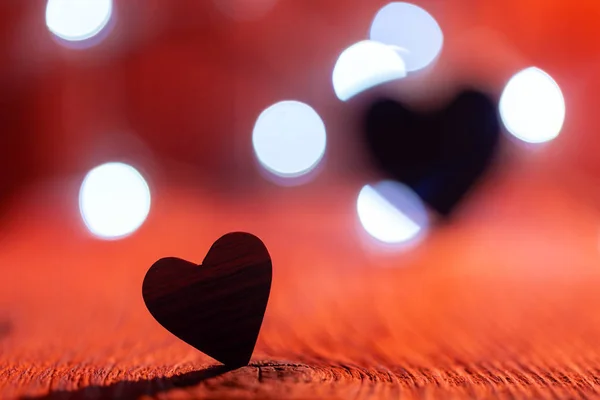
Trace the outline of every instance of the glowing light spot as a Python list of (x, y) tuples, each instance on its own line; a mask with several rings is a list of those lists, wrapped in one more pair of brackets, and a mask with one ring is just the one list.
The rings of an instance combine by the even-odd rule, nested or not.
[(107, 24), (111, 18), (113, 6), (112, 0), (48, 0), (46, 8), (46, 23), (49, 30), (55, 35), (62, 39), (69, 41), (82, 41), (93, 37), (99, 33)]
[(501, 96), (499, 106), (501, 118), (508, 131), (521, 140), (531, 143), (540, 143), (549, 141), (557, 137), (561, 130), (565, 119), (565, 101), (558, 84), (545, 72), (535, 67), (531, 67), (517, 73), (508, 82)]
[(402, 56), (406, 64), (406, 71), (416, 71), (429, 65), (439, 54), (443, 45), (443, 33), (437, 22), (427, 11), (413, 4), (402, 2), (393, 2), (380, 9), (373, 21), (370, 32), (370, 39), (376, 41), (403, 49)]
[(113, 162), (101, 165), (91, 170), (86, 176), (80, 188), (79, 201), (80, 212), (87, 228), (96, 236), (106, 239), (115, 239), (129, 235), (139, 228), (145, 220), (149, 212), (151, 200), (149, 187), (144, 179), (137, 170), (126, 164)]
[(406, 73), (405, 63), (399, 53), (395, 48), (373, 41), (361, 41), (349, 47), (341, 53), (334, 67), (332, 79), (334, 90), (337, 96), (340, 100), (345, 101), (349, 99), (363, 91), (380, 84), (405, 77)]
[(422, 236), (428, 225), (427, 213), (420, 199), (407, 187), (399, 183), (391, 181), (384, 181), (376, 185), (365, 185), (359, 193), (357, 201), (357, 211), (359, 219), (363, 227), (371, 236), (380, 241), (389, 244), (407, 243)]
[(252, 140), (255, 153), (260, 163), (270, 172), (281, 177), (297, 177), (305, 174), (315, 168), (324, 155), (326, 146), (326, 131), (324, 123), (315, 110), (306, 104), (296, 101), (282, 101), (271, 106), (262, 112), (256, 122), (253, 132)]

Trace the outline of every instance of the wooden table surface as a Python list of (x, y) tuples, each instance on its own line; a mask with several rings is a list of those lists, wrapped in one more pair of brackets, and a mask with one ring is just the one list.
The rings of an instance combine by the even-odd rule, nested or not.
[[(120, 241), (99, 241), (87, 235), (77, 213), (77, 182), (36, 187), (24, 193), (3, 225), (0, 254), (3, 276), (0, 280), (0, 398), (60, 399), (67, 398), (223, 398), (440, 398), (528, 398), (543, 399), (595, 397), (600, 389), (600, 256), (598, 252), (598, 212), (555, 182), (525, 173), (499, 179), (480, 190), (452, 224), (433, 231), (426, 242), (407, 253), (390, 252), (375, 248), (356, 227), (355, 200), (359, 183), (317, 184), (311, 188), (274, 188), (269, 192), (232, 196), (155, 184), (153, 208), (145, 225), (135, 235)], [(141, 283), (147, 269), (157, 258), (172, 255), (200, 262), (213, 240), (232, 230), (247, 230), (261, 237), (271, 251), (274, 272), (271, 297), (251, 365), (229, 372), (218, 369), (217, 363), (168, 334), (148, 313), (141, 298)]]
[[(355, 198), (365, 181), (344, 181), (364, 170), (356, 160), (362, 153), (352, 147), (350, 109), (336, 99), (330, 87), (332, 66), (341, 50), (366, 36), (373, 16), (389, 0), (283, 0), (264, 20), (239, 24), (220, 15), (208, 0), (116, 0), (119, 20), (107, 43), (84, 52), (68, 51), (54, 41), (43, 23), (45, 1), (0, 1), (0, 47), (1, 127), (0, 200), (27, 185), (8, 208), (0, 207), (0, 399), (137, 398), (287, 398), (522, 399), (596, 398), (600, 389), (600, 192), (598, 122), (600, 2), (553, 0), (489, 0), (419, 1), (442, 25), (446, 42), (434, 74), (411, 87), (413, 93), (437, 98), (456, 82), (483, 83), (498, 94), (513, 73), (532, 64), (549, 72), (560, 84), (568, 101), (565, 131), (549, 146), (530, 148), (520, 154), (521, 165), (488, 181), (450, 225), (434, 230), (424, 243), (408, 252), (383, 251), (365, 238), (356, 219)], [(140, 290), (146, 270), (159, 258), (172, 255), (200, 263), (212, 242), (224, 233), (241, 230), (256, 234), (267, 244), (273, 259), (272, 293), (251, 365), (225, 373), (209, 358), (171, 336), (147, 313)], [(77, 212), (78, 185), (88, 169), (104, 161), (145, 155), (146, 146), (158, 155), (156, 166), (173, 158), (192, 165), (217, 182), (228, 181), (228, 191), (178, 173), (180, 165), (154, 177), (152, 211), (140, 231), (121, 241), (100, 241), (88, 235)], [(315, 182), (298, 188), (266, 187), (255, 167), (248, 134), (259, 112), (270, 103), (290, 98), (305, 100), (321, 112), (328, 127), (327, 167)], [(586, 178), (565, 170), (567, 166), (594, 175)], [(245, 191), (233, 192), (237, 180), (245, 183)], [(134, 140), (115, 135), (132, 131)], [(544, 156), (550, 161), (532, 168)], [(63, 176), (81, 170), (79, 177)]]

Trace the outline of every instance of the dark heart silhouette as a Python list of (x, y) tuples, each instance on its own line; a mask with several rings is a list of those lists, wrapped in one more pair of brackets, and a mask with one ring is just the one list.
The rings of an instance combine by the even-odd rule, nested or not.
[(213, 244), (201, 265), (196, 264), (177, 258), (164, 258), (154, 263), (145, 276), (142, 290), (144, 300), (149, 311), (159, 323), (177, 337), (229, 367), (238, 367), (247, 365), (250, 360), (262, 322), (269, 296), (272, 276), (271, 258), (266, 247), (260, 239), (248, 233), (237, 232), (224, 235)]
[(445, 108), (426, 114), (421, 114), (394, 100), (385, 98), (374, 101), (367, 110), (364, 122), (364, 132), (367, 145), (377, 165), (392, 178), (406, 184), (434, 209), (444, 216), (449, 216), (466, 193), (488, 168), (498, 147), (500, 135), (500, 125), (495, 101), (477, 91), (467, 90), (462, 92)]

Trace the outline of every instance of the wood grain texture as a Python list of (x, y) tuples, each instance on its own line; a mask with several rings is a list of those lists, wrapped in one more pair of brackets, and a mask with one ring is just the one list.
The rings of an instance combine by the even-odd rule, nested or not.
[[(212, 0), (116, 0), (118, 20), (112, 43), (125, 42), (130, 55), (109, 44), (87, 52), (59, 51), (43, 21), (45, 1), (0, 1), (2, 105), (2, 174), (7, 190), (44, 179), (46, 187), (23, 193), (0, 228), (0, 364), (0, 398), (243, 398), (361, 398), (450, 399), (479, 398), (522, 399), (597, 398), (600, 384), (600, 282), (598, 246), (600, 215), (591, 201), (600, 204), (600, 168), (597, 103), (600, 44), (600, 1), (419, 1), (444, 29), (444, 50), (433, 74), (410, 87), (416, 98), (449, 96), (458, 78), (501, 89), (514, 72), (534, 63), (553, 75), (564, 91), (568, 108), (565, 127), (557, 141), (536, 151), (520, 150), (510, 183), (492, 183), (483, 199), (471, 200), (454, 225), (435, 232), (421, 248), (399, 254), (372, 249), (356, 227), (355, 196), (372, 176), (356, 162), (362, 153), (349, 137), (354, 128), (346, 103), (338, 102), (331, 90), (331, 69), (340, 50), (365, 37), (374, 14), (390, 0), (281, 0), (269, 17), (255, 23), (233, 23), (211, 11)], [(147, 313), (139, 289), (148, 266), (169, 253), (199, 263), (216, 235), (237, 230), (255, 232), (269, 245), (274, 265), (272, 294), (251, 366), (222, 374), (209, 359), (164, 331)], [(139, 148), (107, 136), (130, 130), (157, 155), (151, 166), (152, 212), (140, 231), (123, 241), (103, 242), (88, 238), (77, 213), (77, 189), (87, 169), (110, 159), (139, 155)], [(263, 107), (289, 97), (308, 102), (321, 114), (328, 128), (328, 154), (318, 180), (299, 188), (270, 187), (254, 169), (249, 132)]]
[[(600, 389), (600, 278), (597, 240), (599, 213), (553, 187), (553, 183), (528, 172), (511, 183), (494, 182), (487, 197), (474, 201), (456, 224), (437, 231), (422, 246), (406, 254), (374, 250), (356, 228), (354, 203), (360, 184), (348, 182), (320, 192), (274, 189), (270, 194), (231, 198), (161, 186), (148, 221), (139, 232), (125, 240), (104, 242), (87, 237), (76, 215), (69, 192), (53, 197), (44, 191), (27, 194), (35, 202), (19, 204), (0, 244), (0, 260), (4, 279), (0, 280), (0, 313), (12, 329), (0, 339), (0, 399), (136, 398), (180, 399), (184, 398), (397, 399), (537, 399), (596, 398)], [(149, 264), (169, 253), (199, 263), (216, 235), (244, 228), (260, 236), (268, 244), (273, 263), (273, 288), (251, 365), (228, 372), (215, 367), (214, 361), (169, 334), (146, 312), (139, 288)]]
[(149, 311), (160, 324), (176, 336), (199, 350), (231, 368), (248, 365), (252, 355), (263, 319), (269, 296), (272, 277), (272, 269), (271, 260), (267, 249), (262, 241), (254, 235), (243, 232), (233, 232), (222, 236), (213, 244), (201, 265), (197, 265), (178, 258), (169, 257), (160, 259), (150, 267), (143, 281), (142, 292), (145, 303)]

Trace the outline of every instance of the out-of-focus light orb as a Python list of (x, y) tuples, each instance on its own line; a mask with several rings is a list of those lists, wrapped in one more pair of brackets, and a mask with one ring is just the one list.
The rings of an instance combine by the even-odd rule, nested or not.
[(113, 8), (112, 0), (48, 0), (46, 8), (46, 23), (49, 30), (55, 35), (62, 39), (69, 41), (82, 41), (91, 38), (99, 33), (108, 23), (111, 17)]
[(275, 175), (282, 177), (296, 177), (306, 174), (316, 167), (324, 155), (326, 147), (326, 129), (322, 119), (314, 109), (308, 105), (297, 101), (281, 101), (269, 107), (261, 113), (256, 122), (253, 131), (252, 140), (255, 153), (262, 166)]
[(338, 58), (333, 71), (332, 81), (335, 93), (340, 100), (345, 101), (370, 88), (383, 83), (402, 78), (406, 76), (406, 69), (405, 64), (400, 54), (394, 47), (373, 41), (366, 40), (354, 44), (343, 51)]
[(409, 188), (397, 182), (391, 181), (384, 181), (374, 185), (365, 185), (359, 193), (357, 201), (357, 212), (361, 224), (368, 234), (380, 241), (387, 244), (406, 244), (423, 236), (428, 227), (428, 219), (427, 212), (420, 198)]
[(232, 18), (238, 20), (254, 20), (264, 16), (266, 14), (273, 8), (277, 0), (212, 0), (223, 13)]
[(565, 117), (565, 101), (559, 86), (550, 75), (536, 67), (530, 67), (515, 74), (508, 82), (500, 98), (499, 107), (501, 118), (508, 131), (516, 137), (526, 142), (533, 143), (540, 143), (550, 141), (558, 136), (562, 128)]
[(133, 167), (124, 163), (110, 162), (99, 166), (91, 170), (84, 179), (80, 189), (79, 198), (80, 213), (86, 226), (93, 235), (105, 239), (115, 239), (124, 237), (132, 233), (140, 227), (146, 219), (150, 209), (151, 199), (149, 187), (142, 175)]
[(443, 46), (443, 33), (437, 21), (425, 10), (413, 4), (402, 2), (392, 2), (380, 9), (373, 20), (370, 31), (371, 40), (398, 47), (406, 51), (402, 55), (408, 72), (419, 70), (431, 64), (439, 54)]

